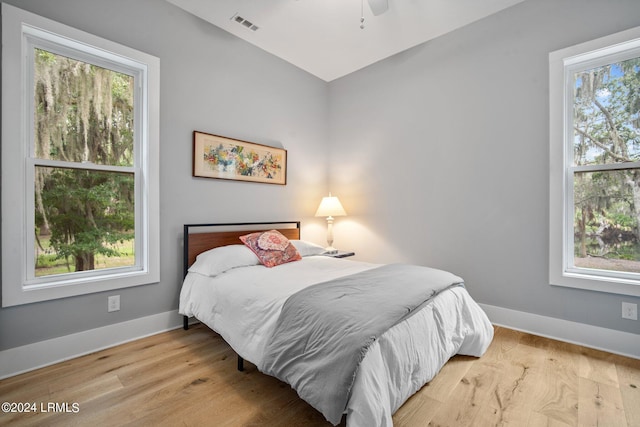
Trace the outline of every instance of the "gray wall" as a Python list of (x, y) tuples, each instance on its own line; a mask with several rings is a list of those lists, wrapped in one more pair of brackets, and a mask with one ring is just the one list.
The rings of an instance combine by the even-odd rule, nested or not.
[[(302, 219), (307, 225), (302, 235), (312, 239), (316, 231), (322, 236), (322, 221), (313, 217), (320, 199), (327, 190), (326, 160), (327, 152), (324, 145), (328, 139), (328, 91), (326, 83), (255, 47), (160, 0), (9, 0), (15, 6), (159, 57), (161, 62), (160, 192), (161, 196), (161, 282), (157, 284), (21, 306), (0, 309), (0, 350), (27, 344), (123, 321), (176, 309), (181, 281), (181, 236), (183, 223)], [(289, 155), (288, 184), (284, 186), (191, 178), (192, 134), (193, 129), (266, 144), (285, 147)], [(107, 295), (121, 294), (121, 311), (107, 314)]]
[(549, 195), (548, 54), (552, 51), (640, 25), (640, 2), (636, 0), (529, 0), (447, 35), (404, 52), (330, 84), (330, 182), (332, 190), (341, 195), (351, 216), (337, 222), (334, 233), (344, 240), (340, 245), (355, 250), (361, 258), (382, 262), (400, 261), (430, 265), (451, 270), (465, 278), (470, 292), (481, 303), (639, 334), (640, 322), (621, 319), (621, 301), (640, 303), (638, 298), (549, 286), (548, 277), (548, 221)]

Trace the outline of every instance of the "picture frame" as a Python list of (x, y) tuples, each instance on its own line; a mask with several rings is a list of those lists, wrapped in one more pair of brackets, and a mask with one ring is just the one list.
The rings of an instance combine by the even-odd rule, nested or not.
[(287, 151), (284, 149), (197, 131), (193, 131), (193, 176), (198, 177), (286, 185), (287, 167)]

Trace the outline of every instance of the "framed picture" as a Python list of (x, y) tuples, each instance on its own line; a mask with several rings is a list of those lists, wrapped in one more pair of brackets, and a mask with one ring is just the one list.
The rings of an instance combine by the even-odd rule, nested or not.
[(287, 150), (229, 138), (196, 131), (193, 133), (193, 177), (201, 177), (234, 180), (286, 185)]

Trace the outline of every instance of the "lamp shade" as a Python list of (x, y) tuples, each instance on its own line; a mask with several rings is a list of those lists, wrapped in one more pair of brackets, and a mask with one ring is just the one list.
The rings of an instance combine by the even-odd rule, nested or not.
[(329, 196), (323, 198), (316, 212), (315, 216), (327, 217), (340, 216), (345, 216), (346, 213), (338, 198), (329, 194)]

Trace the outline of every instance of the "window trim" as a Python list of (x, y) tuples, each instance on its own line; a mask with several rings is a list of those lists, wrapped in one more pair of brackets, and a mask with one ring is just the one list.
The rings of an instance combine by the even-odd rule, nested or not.
[[(570, 165), (573, 157), (572, 145), (566, 142), (573, 139), (573, 134), (569, 129), (573, 119), (572, 102), (573, 96), (572, 83), (572, 73), (587, 66), (596, 66), (622, 60), (625, 54), (640, 48), (640, 26), (625, 31), (549, 53), (549, 61), (550, 137), (549, 142), (550, 168), (549, 251), (549, 283), (553, 285), (640, 297), (640, 275), (632, 273), (623, 274), (607, 271), (597, 275), (598, 270), (576, 268), (571, 265), (573, 250), (569, 253), (573, 239), (573, 218), (569, 215), (574, 209), (568, 204), (573, 200), (572, 187), (569, 182), (577, 168)], [(582, 166), (580, 170), (627, 169), (634, 164), (627, 163), (614, 165)], [(637, 52), (630, 56), (637, 57)]]
[[(135, 181), (135, 200), (145, 202), (142, 191), (141, 174), (146, 172), (145, 160), (141, 158), (140, 147), (145, 144), (139, 130), (147, 125), (142, 116), (147, 104), (146, 95), (147, 65), (107, 52), (99, 52), (94, 48), (30, 26), (23, 26), (23, 35), (27, 60), (25, 64), (28, 68), (23, 90), (27, 93), (29, 120), (26, 132), (28, 141), (35, 140), (34, 129), (34, 79), (35, 49), (38, 49), (131, 76), (134, 78), (134, 118), (134, 154), (135, 164), (130, 167), (83, 163), (39, 158), (35, 152), (35, 144), (29, 143), (27, 154), (27, 184), (34, 183), (34, 172), (37, 167), (44, 167), (127, 173), (133, 173)], [(146, 233), (143, 227), (135, 227), (135, 244), (136, 261), (133, 266), (107, 269), (100, 269), (81, 272), (75, 272), (50, 276), (36, 277), (34, 269), (30, 267), (35, 264), (35, 241), (26, 235), (25, 288), (34, 288), (40, 286), (51, 286), (57, 283), (63, 284), (70, 281), (85, 280), (107, 275), (120, 274), (125, 275), (142, 271), (144, 267), (142, 262), (147, 246), (142, 244)], [(26, 213), (35, 212), (33, 184), (27, 186)], [(145, 224), (140, 203), (136, 203), (134, 215), (136, 225)], [(27, 217), (26, 230), (35, 229), (34, 218), (30, 213)]]
[[(2, 188), (2, 306), (5, 307), (159, 282), (159, 95), (159, 58), (150, 55), (2, 3), (2, 38), (3, 42), (2, 63)], [(33, 104), (32, 90), (24, 90), (33, 79), (28, 48), (33, 48), (34, 34), (39, 46), (47, 49), (48, 38), (55, 45), (53, 50), (57, 53), (61, 49), (80, 50), (86, 53), (78, 58), (102, 66), (131, 74), (131, 69), (137, 69), (147, 77), (139, 79), (135, 89), (142, 102), (136, 112), (136, 132), (140, 133), (141, 143), (136, 144), (136, 163), (132, 169), (136, 174), (136, 228), (141, 238), (135, 242), (143, 246), (138, 267), (97, 270), (83, 274), (49, 276), (49, 280), (28, 280), (29, 247), (33, 248), (33, 233), (28, 231), (29, 224), (33, 225), (33, 201), (28, 201), (34, 190), (27, 188), (34, 183), (28, 179), (34, 166), (30, 143), (33, 132), (33, 118), (28, 116), (29, 106)], [(55, 40), (64, 40), (64, 48), (59, 48)], [(125, 64), (123, 68), (113, 67), (115, 63)], [(55, 160), (44, 163), (56, 164)]]

